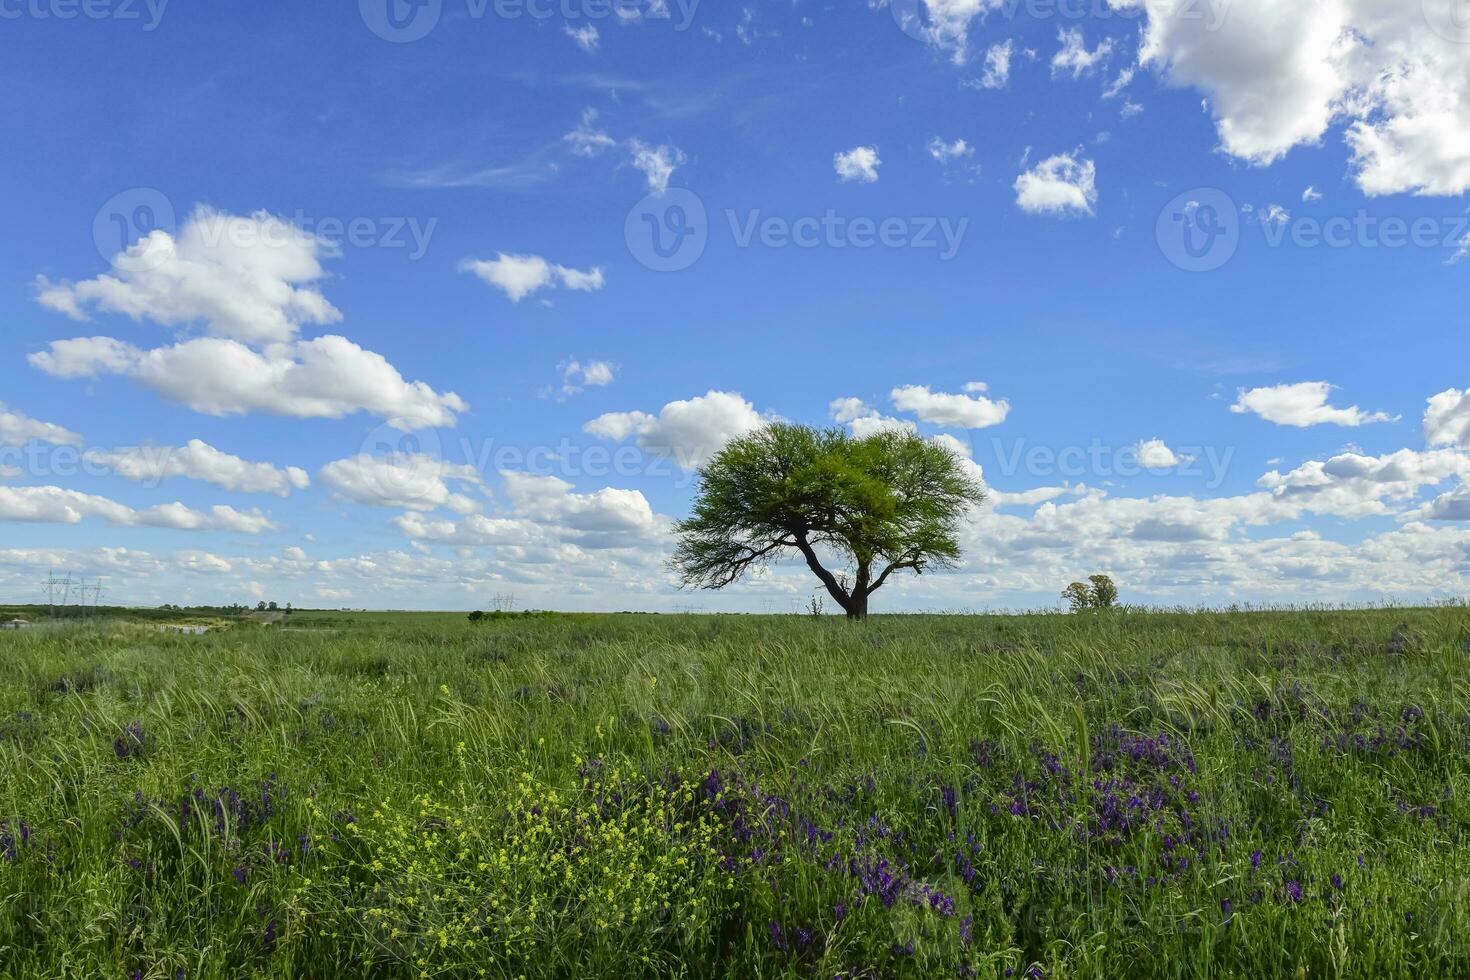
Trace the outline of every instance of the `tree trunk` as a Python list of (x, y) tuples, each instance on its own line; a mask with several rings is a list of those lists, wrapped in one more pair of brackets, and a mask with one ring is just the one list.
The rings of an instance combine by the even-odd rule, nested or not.
[(866, 619), (868, 614), (868, 597), (870, 593), (870, 582), (871, 568), (870, 563), (866, 558), (860, 557), (856, 571), (855, 582), (850, 594), (850, 601), (844, 606), (849, 620), (857, 621)]

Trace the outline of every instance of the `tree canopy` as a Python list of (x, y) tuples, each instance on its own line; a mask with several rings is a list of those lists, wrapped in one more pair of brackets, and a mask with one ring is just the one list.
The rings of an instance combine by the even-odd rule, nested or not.
[[(777, 422), (731, 442), (700, 470), (700, 483), (691, 516), (676, 526), (680, 539), (672, 564), (686, 587), (721, 589), (739, 580), (751, 570), (798, 552), (829, 594), (852, 619), (866, 618), (869, 597), (896, 573), (954, 566), (959, 561), (958, 526), (967, 508), (984, 500), (984, 489), (951, 450), (909, 432), (886, 431), (859, 438), (840, 428), (819, 429)], [(828, 569), (824, 559), (842, 563)]]

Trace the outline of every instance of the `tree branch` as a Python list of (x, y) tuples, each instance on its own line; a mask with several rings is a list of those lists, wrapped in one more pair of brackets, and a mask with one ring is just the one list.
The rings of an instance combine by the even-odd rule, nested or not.
[(805, 532), (797, 534), (796, 545), (804, 556), (809, 568), (822, 582), (829, 593), (842, 607), (846, 611), (852, 603), (852, 597), (829, 571), (821, 565), (812, 546), (807, 540)]

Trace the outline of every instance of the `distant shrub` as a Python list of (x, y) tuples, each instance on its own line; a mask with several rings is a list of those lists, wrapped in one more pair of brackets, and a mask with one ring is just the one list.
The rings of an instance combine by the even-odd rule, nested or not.
[(1118, 590), (1111, 578), (1103, 574), (1096, 574), (1089, 577), (1088, 583), (1073, 582), (1060, 594), (1068, 603), (1070, 611), (1074, 613), (1089, 609), (1110, 609), (1116, 607), (1118, 600)]
[(1091, 604), (1092, 608), (1107, 609), (1116, 607), (1118, 599), (1118, 590), (1110, 577), (1102, 574), (1093, 574), (1089, 579), (1091, 584), (1090, 595)]
[(1075, 613), (1084, 610), (1090, 606), (1091, 598), (1089, 587), (1085, 583), (1079, 582), (1072, 582), (1062, 593), (1062, 598), (1068, 602), (1070, 611)]

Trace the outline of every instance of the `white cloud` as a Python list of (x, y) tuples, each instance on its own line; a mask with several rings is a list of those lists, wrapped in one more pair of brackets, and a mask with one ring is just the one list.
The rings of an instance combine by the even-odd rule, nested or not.
[(514, 511), (520, 515), (540, 522), (557, 524), (577, 532), (593, 535), (648, 535), (659, 526), (652, 509), (641, 492), (631, 490), (604, 488), (590, 494), (577, 494), (570, 483), (553, 476), (542, 476), (513, 472), (501, 472)]
[(1454, 196), (1470, 190), (1470, 147), (1463, 135), (1470, 130), (1470, 64), (1454, 14), (1456, 0), (1327, 0), (1310, 3), (1281, 3), (1276, 0), (1238, 0), (1202, 15), (1171, 0), (1113, 0), (1115, 6), (1142, 9), (1149, 16), (1139, 60), (1160, 70), (1174, 83), (1204, 90), (1225, 151), (1258, 164), (1270, 164), (1296, 146), (1317, 144), (1335, 122), (1345, 123), (1357, 184), (1368, 195), (1399, 193)]
[(1327, 404), (1333, 385), (1319, 381), (1271, 386), (1239, 391), (1236, 403), (1231, 406), (1231, 411), (1238, 414), (1251, 413), (1276, 424), (1297, 427), (1307, 427), (1320, 424), (1331, 424), (1350, 427), (1393, 420), (1386, 413), (1365, 411), (1357, 407), (1339, 408)]
[(974, 149), (963, 139), (957, 139), (952, 142), (947, 142), (936, 135), (928, 145), (928, 150), (931, 156), (937, 161), (945, 164), (974, 155)]
[(1462, 390), (1451, 388), (1429, 398), (1424, 419), (1424, 430), (1426, 439), (1430, 445), (1450, 445), (1470, 449), (1470, 389)]
[(518, 255), (501, 252), (495, 260), (465, 259), (460, 266), (460, 271), (472, 273), (485, 282), (503, 291), (516, 304), (527, 296), (560, 283), (563, 287), (577, 291), (597, 291), (606, 283), (600, 266), (584, 271), (555, 264), (538, 255)]
[(29, 355), (30, 365), (61, 378), (93, 377), (103, 374), (121, 374), (151, 389), (167, 399), (206, 414), (221, 416), (257, 411), (298, 418), (341, 418), (361, 410), (382, 417), (405, 429), (451, 425), (468, 406), (456, 393), (437, 393), (422, 381), (409, 382), (382, 356), (362, 348), (343, 337), (330, 335), (307, 341), (268, 345), (261, 354), (238, 342), (219, 338), (200, 338), (171, 346), (144, 351), (103, 336), (53, 342), (48, 350)]
[(968, 33), (971, 22), (988, 12), (1001, 6), (1001, 0), (922, 0), (926, 16), (919, 14), (919, 3), (908, 3), (894, 9), (894, 16), (910, 21), (901, 25), (907, 32), (926, 41), (939, 50), (948, 53), (955, 65), (963, 64), (967, 58), (969, 41)]
[(86, 461), (109, 469), (123, 478), (156, 486), (168, 478), (181, 477), (206, 482), (234, 491), (248, 493), (267, 493), (285, 497), (294, 489), (304, 489), (310, 485), (310, 478), (304, 470), (296, 467), (279, 468), (269, 463), (247, 461), (195, 439), (180, 447), (133, 447), (109, 450), (95, 449), (83, 454)]
[(1425, 487), (1437, 485), (1453, 477), (1463, 478), (1470, 474), (1470, 456), (1451, 450), (1421, 452), (1405, 449), (1376, 457), (1354, 452), (1343, 453), (1324, 461), (1310, 461), (1283, 475), (1273, 470), (1260, 477), (1257, 484), (1271, 491), (1276, 500), (1291, 507), (1300, 507), (1317, 513), (1354, 518), (1389, 515), (1394, 512), (1384, 501), (1409, 502)]
[(595, 108), (588, 107), (584, 109), (579, 125), (562, 138), (570, 144), (574, 153), (581, 156), (592, 157), (607, 149), (616, 145), (616, 140), (597, 126), (598, 112)]
[(449, 481), (479, 483), (478, 475), (472, 466), (451, 464), (441, 459), (421, 454), (399, 453), (377, 456), (363, 454), (329, 463), (320, 470), (319, 479), (339, 498), (366, 505), (426, 511), (446, 506), (464, 513), (468, 501), (450, 490)]
[(662, 194), (667, 191), (671, 179), (677, 168), (686, 162), (685, 154), (676, 147), (667, 145), (649, 146), (634, 138), (629, 144), (633, 166), (644, 174), (649, 191), (656, 194)]
[(560, 366), (562, 377), (562, 385), (561, 392), (563, 396), (571, 396), (579, 393), (587, 387), (603, 387), (611, 384), (615, 377), (615, 368), (610, 362), (597, 360), (584, 362), (574, 359)]
[(881, 163), (876, 146), (859, 146), (847, 151), (834, 154), (834, 168), (840, 180), (846, 182), (875, 183), (879, 178), (878, 169)]
[(860, 439), (886, 431), (913, 433), (917, 431), (917, 426), (911, 421), (884, 416), (874, 408), (855, 397), (833, 399), (829, 406), (829, 411), (834, 421), (848, 425), (853, 434)]
[(336, 322), (342, 316), (313, 285), (325, 275), (319, 259), (335, 252), (329, 243), (263, 211), (242, 218), (199, 206), (186, 221), (177, 238), (157, 230), (113, 260), (113, 274), (74, 284), (41, 282), (40, 302), (76, 318), (85, 318), (87, 306), (157, 323), (189, 335), (198, 324), (210, 335), (147, 351), (111, 337), (95, 336), (57, 341), (27, 358), (32, 366), (62, 379), (121, 374), (171, 400), (212, 415), (239, 414), (255, 410), (296, 417), (340, 417), (363, 410), (394, 419), (417, 418), (412, 426), (453, 424), (456, 413), (468, 407), (456, 394), (439, 394), (422, 382), (407, 382), (381, 355), (365, 350), (340, 335), (304, 340), (295, 338), (302, 325)]
[[(651, 145), (633, 137), (622, 144), (628, 155), (629, 162), (644, 175), (649, 191), (658, 195), (666, 192), (674, 173), (688, 160), (682, 150), (672, 145)], [(618, 141), (599, 126), (597, 109), (584, 108), (579, 125), (562, 137), (576, 155), (594, 158), (604, 151), (620, 145)]]
[[(461, 548), (492, 548), (505, 560), (523, 569), (539, 564), (576, 565), (586, 558), (585, 552), (632, 549), (653, 560), (668, 542), (672, 521), (655, 514), (641, 492), (607, 487), (588, 494), (576, 493), (571, 483), (554, 476), (502, 471), (508, 508), (494, 516), (472, 514), (459, 521), (430, 519), (411, 512), (393, 520), (396, 527), (416, 543), (449, 545)], [(656, 570), (645, 568), (641, 574), (656, 577)], [(605, 567), (608, 559), (598, 559)]]
[(196, 511), (176, 502), (139, 510), (106, 498), (52, 486), (24, 487), (0, 487), (0, 520), (70, 524), (77, 524), (88, 518), (96, 518), (117, 526), (162, 528), (198, 531), (224, 531), (251, 534), (277, 529), (267, 516), (258, 511), (243, 512), (227, 506), (216, 506), (207, 511)]
[(1051, 64), (1052, 76), (1056, 77), (1069, 72), (1074, 79), (1091, 74), (1108, 61), (1112, 53), (1112, 39), (1104, 39), (1090, 52), (1086, 47), (1082, 30), (1078, 28), (1064, 28), (1059, 30), (1059, 40), (1062, 46), (1053, 58)]
[(1104, 89), (1103, 97), (1109, 99), (1119, 96), (1132, 82), (1136, 76), (1136, 66), (1128, 66), (1122, 70), (1114, 80)]
[(1008, 83), (1014, 51), (1014, 43), (1008, 39), (988, 47), (985, 56), (985, 68), (980, 80), (980, 86), (986, 89), (1004, 89)]
[(82, 444), (83, 440), (81, 436), (58, 425), (35, 420), (18, 411), (9, 410), (0, 402), (0, 445), (19, 447), (33, 441), (56, 445), (77, 446)]
[(908, 385), (894, 388), (890, 396), (898, 410), (916, 414), (922, 421), (934, 424), (971, 429), (985, 428), (1003, 423), (1011, 408), (1007, 400), (995, 401), (983, 396), (936, 392), (925, 386)]
[(1313, 203), (1323, 199), (1323, 194), (1313, 186), (1309, 185), (1302, 193), (1301, 200), (1306, 203)]
[(334, 252), (331, 245), (266, 212), (241, 218), (200, 206), (188, 217), (176, 238), (158, 229), (113, 258), (111, 274), (76, 283), (54, 283), (38, 277), (38, 302), (75, 319), (87, 319), (87, 308), (182, 329), (201, 324), (209, 335), (255, 343), (289, 342), (305, 324), (331, 324), (342, 316), (313, 285), (326, 276), (319, 259)]
[(569, 25), (564, 25), (564, 31), (567, 36), (571, 37), (582, 50), (590, 53), (596, 51), (599, 45), (600, 37), (599, 31), (595, 25), (589, 23), (575, 29)]
[(1179, 455), (1162, 440), (1156, 438), (1141, 442), (1133, 448), (1140, 465), (1147, 469), (1164, 469), (1176, 467), (1190, 461), (1193, 457)]
[(760, 427), (765, 421), (752, 405), (737, 393), (712, 390), (702, 396), (668, 403), (655, 415), (637, 411), (605, 414), (586, 423), (582, 429), (589, 434), (614, 441), (623, 441), (635, 435), (639, 446), (652, 453), (672, 457), (684, 470), (693, 470), (704, 464), (730, 440)]
[(1027, 212), (1063, 215), (1070, 214), (1093, 214), (1093, 207), (1097, 200), (1094, 161), (1080, 160), (1075, 152), (1070, 154), (1059, 154), (1043, 160), (1033, 169), (1020, 175), (1014, 185), (1018, 205)]

